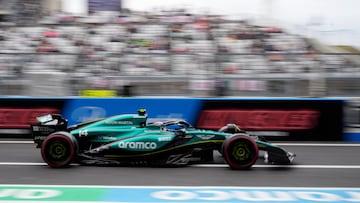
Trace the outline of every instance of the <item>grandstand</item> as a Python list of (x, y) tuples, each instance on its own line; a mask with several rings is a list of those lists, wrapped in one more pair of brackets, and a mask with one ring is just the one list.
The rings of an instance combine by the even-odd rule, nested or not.
[(78, 96), (80, 90), (89, 89), (109, 89), (116, 90), (120, 96), (131, 87), (131, 95), (136, 96), (304, 96), (359, 96), (359, 54), (357, 50), (344, 49), (343, 47), (329, 47), (313, 39), (308, 39), (295, 33), (290, 33), (280, 27), (255, 25), (247, 21), (233, 21), (219, 15), (199, 15), (180, 10), (151, 13), (147, 12), (97, 13), (83, 17), (69, 16), (64, 14), (42, 18), (32, 24), (13, 24), (3, 25), (0, 34), (0, 66), (2, 74), (1, 85), (2, 95), (49, 96)]

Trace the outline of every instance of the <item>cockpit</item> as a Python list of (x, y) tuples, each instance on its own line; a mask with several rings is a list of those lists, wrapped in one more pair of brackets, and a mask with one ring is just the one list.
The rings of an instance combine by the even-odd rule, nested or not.
[(163, 121), (156, 121), (150, 124), (152, 124), (160, 127), (162, 131), (174, 131), (185, 130), (193, 128), (191, 124), (184, 120), (167, 120)]

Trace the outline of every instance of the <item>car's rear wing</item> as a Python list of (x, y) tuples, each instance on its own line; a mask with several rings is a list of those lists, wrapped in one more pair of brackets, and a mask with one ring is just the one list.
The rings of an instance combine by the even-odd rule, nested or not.
[(67, 120), (63, 118), (60, 114), (49, 114), (41, 116), (40, 116), (36, 118), (37, 123), (32, 125), (31, 126), (31, 131), (32, 137), (37, 148), (41, 147), (42, 143), (47, 137), (47, 136), (56, 131), (67, 131)]

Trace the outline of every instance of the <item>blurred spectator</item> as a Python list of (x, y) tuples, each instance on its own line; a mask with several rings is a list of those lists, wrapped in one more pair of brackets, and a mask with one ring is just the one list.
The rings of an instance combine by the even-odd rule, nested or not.
[[(351, 61), (339, 61), (317, 58), (315, 48), (300, 36), (292, 35), (277, 27), (252, 25), (246, 21), (231, 21), (220, 15), (215, 16), (190, 14), (183, 10), (173, 10), (157, 12), (126, 12), (107, 14), (112, 16), (100, 21), (95, 19), (103, 19), (102, 14), (96, 13), (82, 17), (77, 17), (64, 13), (48, 14), (47, 18), (52, 19), (45, 24), (32, 23), (25, 26), (21, 24), (3, 30), (0, 34), (1, 51), (36, 53), (49, 53), (56, 52), (64, 55), (51, 58), (43, 56), (40, 64), (30, 60), (22, 64), (21, 68), (14, 68), (15, 72), (25, 72), (28, 68), (52, 70), (54, 61), (60, 66), (59, 70), (72, 70), (89, 78), (96, 78), (93, 88), (110, 88), (112, 81), (107, 78), (111, 76), (146, 75), (157, 75), (166, 76), (170, 74), (186, 76), (190, 73), (197, 76), (206, 77), (218, 74), (227, 74), (232, 76), (248, 74), (257, 74), (299, 72), (310, 72), (318, 60), (326, 61), (323, 64), (338, 68), (342, 67), (352, 68)], [(25, 15), (30, 10), (37, 11), (35, 0), (20, 0), (19, 8), (25, 9), (20, 15)], [(223, 91), (220, 84), (215, 93), (220, 96)], [(291, 53), (303, 53), (298, 55)]]
[(223, 80), (216, 80), (215, 82), (214, 89), (215, 93), (213, 94), (216, 96), (226, 96), (226, 82)]
[(40, 53), (44, 53), (59, 52), (59, 51), (53, 44), (49, 42), (45, 39), (42, 39), (36, 50), (36, 52)]
[(249, 48), (250, 48), (250, 51), (254, 53), (264, 53), (265, 49), (265, 47), (264, 43), (265, 43), (262, 39), (256, 39), (258, 40), (254, 40)]
[(52, 29), (45, 31), (43, 34), (44, 37), (58, 37), (59, 35), (59, 34), (56, 30)]
[(134, 34), (138, 32), (136, 26), (133, 24), (129, 23), (128, 25), (127, 23), (127, 31), (132, 34)]

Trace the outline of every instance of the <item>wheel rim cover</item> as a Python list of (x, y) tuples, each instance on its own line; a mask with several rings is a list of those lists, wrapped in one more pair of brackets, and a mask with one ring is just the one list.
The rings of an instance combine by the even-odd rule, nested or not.
[(50, 157), (54, 160), (59, 160), (57, 161), (64, 159), (66, 156), (66, 150), (67, 152), (65, 145), (63, 143), (55, 142), (49, 146), (49, 153)]
[(247, 145), (245, 144), (239, 144), (235, 146), (234, 147), (234, 148), (232, 152), (232, 154), (234, 158), (235, 159), (239, 161), (243, 161), (248, 159), (251, 153)]

